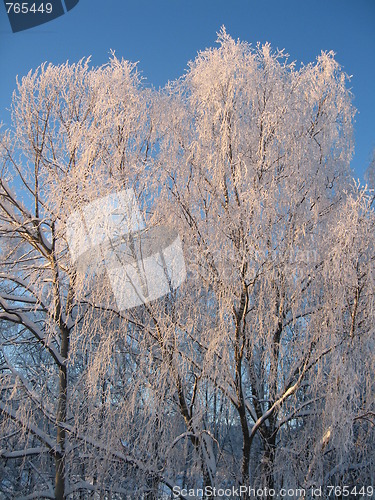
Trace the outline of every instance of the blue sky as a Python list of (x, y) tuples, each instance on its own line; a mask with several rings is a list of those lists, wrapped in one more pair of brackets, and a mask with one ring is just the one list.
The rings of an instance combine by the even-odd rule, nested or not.
[(285, 48), (293, 61), (307, 63), (314, 60), (321, 50), (334, 50), (338, 61), (349, 75), (353, 75), (351, 85), (354, 96), (354, 104), (358, 110), (355, 127), (356, 153), (352, 164), (354, 175), (362, 180), (375, 145), (375, 0), (149, 0), (80, 0), (77, 6), (63, 16), (48, 23), (22, 32), (12, 33), (4, 5), (0, 3), (0, 120), (9, 125), (9, 106), (16, 75), (22, 76), (45, 61), (56, 64), (68, 61), (73, 62), (92, 54), (92, 65), (101, 65), (108, 60), (111, 49), (115, 50), (117, 56), (133, 61), (139, 61), (139, 68), (149, 84), (159, 87), (183, 74), (189, 60), (193, 59), (197, 52), (215, 44), (217, 30), (224, 24), (230, 36), (253, 43), (269, 41), (274, 48)]

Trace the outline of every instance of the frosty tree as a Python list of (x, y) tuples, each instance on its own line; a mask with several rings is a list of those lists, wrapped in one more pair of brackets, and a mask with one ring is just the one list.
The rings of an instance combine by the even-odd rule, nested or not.
[[(325, 484), (354, 486), (374, 483), (374, 217), (370, 196), (350, 179), (353, 110), (345, 76), (331, 53), (322, 53), (315, 63), (297, 69), (281, 51), (273, 52), (268, 44), (254, 49), (220, 31), (218, 47), (198, 54), (184, 77), (159, 92), (143, 89), (135, 65), (112, 58), (108, 65), (91, 70), (87, 61), (59, 66), (43, 66), (22, 79), (13, 97), (13, 126), (2, 134), (0, 200), (1, 264), (0, 307), (1, 335), (1, 490), (5, 495), (32, 498), (87, 498), (95, 492), (106, 498), (178, 496), (184, 489), (249, 486), (278, 489)], [(163, 227), (162, 238), (177, 231), (183, 242), (187, 280), (160, 298), (129, 309), (118, 308), (101, 252), (87, 253), (83, 264), (71, 258), (68, 248), (71, 213), (86, 213), (89, 205), (125, 189), (135, 193), (146, 232)]]

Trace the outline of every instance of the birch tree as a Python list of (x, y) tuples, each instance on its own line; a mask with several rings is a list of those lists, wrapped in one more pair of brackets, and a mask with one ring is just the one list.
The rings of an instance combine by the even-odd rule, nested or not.
[[(352, 338), (357, 327), (371, 344), (374, 332), (367, 318), (372, 317), (373, 241), (371, 229), (362, 240), (363, 249), (351, 247), (352, 256), (359, 266), (351, 284), (343, 287), (338, 266), (346, 273), (353, 265), (345, 267), (346, 258), (340, 242), (349, 233), (355, 241), (359, 218), (361, 227), (373, 227), (373, 216), (364, 193), (351, 201), (349, 161), (352, 153), (351, 130), (353, 110), (345, 76), (331, 53), (321, 53), (316, 62), (297, 70), (283, 52), (272, 52), (269, 45), (259, 46), (254, 50), (247, 44), (233, 41), (223, 30), (219, 37), (219, 48), (202, 52), (190, 66), (186, 76), (166, 89), (161, 162), (165, 171), (167, 191), (165, 203), (179, 224), (187, 245), (192, 251), (188, 267), (196, 278), (197, 294), (205, 297), (201, 310), (195, 300), (190, 352), (201, 354), (199, 381), (212, 384), (212, 396), (232, 407), (235, 416), (233, 427), (242, 435), (241, 471), (238, 475), (238, 454), (229, 469), (236, 484), (275, 487), (282, 484), (306, 485), (312, 478), (322, 485), (324, 476), (313, 468), (325, 463), (321, 456), (325, 435), (335, 432), (340, 444), (332, 447), (328, 478), (355, 480), (349, 473), (352, 458), (343, 459), (346, 438), (356, 433), (359, 400), (354, 395), (364, 379), (370, 380), (374, 365), (371, 353), (367, 375), (348, 376), (348, 365), (357, 366), (353, 359), (346, 358), (341, 352)], [(337, 371), (337, 355), (345, 359), (346, 383), (351, 392), (346, 399), (349, 407), (341, 412), (328, 394), (337, 390), (328, 387)], [(213, 476), (224, 454), (221, 449), (211, 470)], [(206, 414), (216, 410), (212, 399), (205, 409)], [(327, 273), (335, 278), (337, 289), (326, 278)], [(373, 421), (363, 425), (371, 435)], [(363, 399), (373, 402), (373, 386), (371, 382), (370, 396)], [(293, 471), (286, 465), (294, 462), (295, 455), (297, 464)], [(331, 420), (336, 411), (340, 416), (334, 425)], [(312, 442), (303, 442), (304, 430)], [(363, 357), (357, 350), (357, 360), (361, 365)], [(373, 415), (369, 407), (363, 414)], [(346, 428), (345, 437), (338, 429)], [(339, 421), (346, 414), (345, 425)], [(337, 239), (329, 239), (333, 231)]]
[[(86, 292), (84, 278), (70, 262), (66, 237), (66, 220), (75, 208), (96, 198), (111, 189), (111, 181), (119, 189), (119, 179), (137, 175), (136, 167), (144, 161), (148, 133), (146, 121), (142, 119), (148, 99), (141, 97), (135, 65), (114, 58), (104, 67), (89, 70), (89, 60), (59, 66), (45, 65), (23, 78), (14, 94), (12, 111), (13, 127), (3, 135), (1, 147), (2, 171), (0, 188), (1, 212), (1, 299), (0, 319), (5, 326), (2, 330), (2, 394), (1, 403), (3, 439), (2, 455), (5, 460), (18, 459), (18, 472), (14, 479), (6, 464), (4, 492), (30, 498), (65, 498), (77, 491), (116, 487), (107, 480), (108, 470), (107, 457), (128, 464), (123, 454), (114, 458), (121, 448), (120, 443), (111, 450), (103, 432), (104, 409), (111, 401), (107, 388), (111, 375), (104, 370), (95, 370), (100, 363), (96, 356), (113, 355), (116, 343), (113, 339), (121, 328), (118, 320), (115, 326), (109, 315), (101, 320), (100, 311), (92, 303), (96, 291)], [(87, 455), (86, 447), (91, 447), (91, 460), (81, 462), (80, 457)], [(98, 372), (91, 388), (87, 383), (93, 370)], [(127, 375), (116, 374), (116, 386)], [(126, 355), (125, 346), (117, 360), (118, 364)], [(102, 340), (103, 329), (108, 328), (108, 335)], [(104, 283), (100, 288), (102, 295), (107, 288)], [(107, 418), (106, 425), (111, 429), (111, 421)], [(82, 420), (85, 425), (76, 430)], [(95, 460), (98, 449), (101, 458)]]

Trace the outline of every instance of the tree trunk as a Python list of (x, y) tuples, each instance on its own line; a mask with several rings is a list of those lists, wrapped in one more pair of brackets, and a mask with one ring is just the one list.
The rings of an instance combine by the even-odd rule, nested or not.
[[(56, 500), (65, 500), (65, 479), (66, 475), (65, 452), (66, 432), (64, 426), (60, 424), (66, 424), (67, 410), (67, 369), (66, 364), (62, 364), (59, 368), (59, 395), (57, 415), (57, 445), (60, 451), (55, 454), (55, 466), (56, 470), (55, 475), (55, 496)], [(61, 355), (66, 363), (69, 347), (69, 333), (67, 329), (62, 329), (61, 336)]]

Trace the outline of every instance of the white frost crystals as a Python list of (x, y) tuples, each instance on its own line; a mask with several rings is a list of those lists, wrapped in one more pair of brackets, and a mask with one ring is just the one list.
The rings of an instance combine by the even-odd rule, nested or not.
[(127, 189), (96, 200), (71, 214), (68, 219), (66, 235), (72, 260), (83, 271), (90, 267), (98, 274), (106, 271), (115, 297), (118, 309), (123, 310), (138, 306), (159, 298), (180, 286), (186, 278), (186, 271), (181, 242), (179, 235), (165, 227), (146, 228), (133, 189)]

